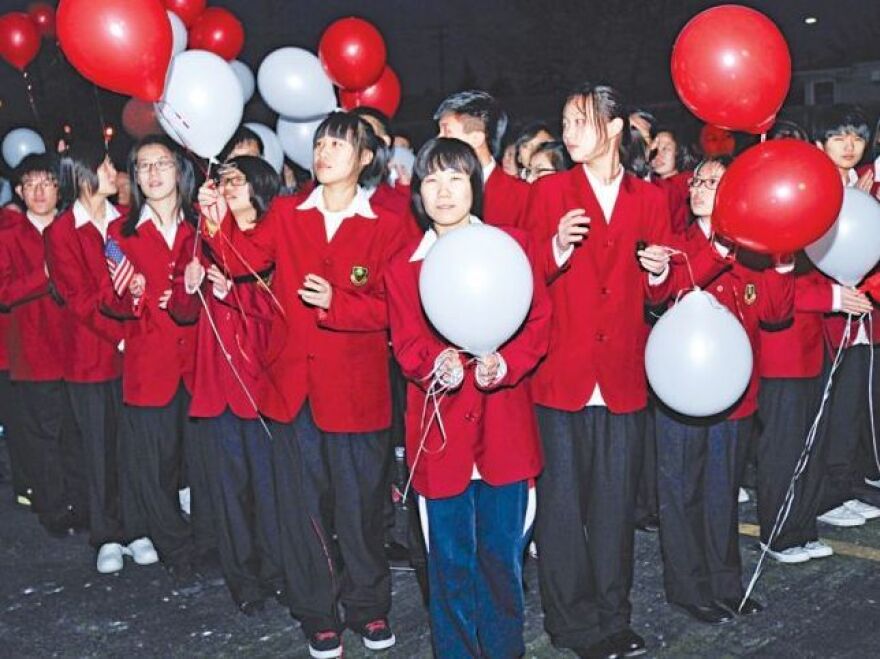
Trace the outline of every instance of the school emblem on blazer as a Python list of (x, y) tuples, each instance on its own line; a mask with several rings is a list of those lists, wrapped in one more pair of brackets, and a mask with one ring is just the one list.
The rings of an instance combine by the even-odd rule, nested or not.
[(746, 285), (744, 295), (744, 300), (746, 304), (750, 305), (754, 304), (757, 298), (757, 289), (755, 283), (750, 283)]
[(355, 286), (362, 286), (367, 283), (369, 272), (367, 268), (362, 266), (353, 266), (351, 271), (350, 280)]

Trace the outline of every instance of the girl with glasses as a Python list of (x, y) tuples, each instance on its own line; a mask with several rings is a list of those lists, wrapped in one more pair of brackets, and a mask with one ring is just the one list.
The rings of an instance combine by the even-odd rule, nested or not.
[[(193, 393), (189, 415), (200, 420), (208, 467), (207, 475), (212, 507), (215, 515), (220, 562), (231, 596), (243, 614), (252, 615), (263, 609), (266, 596), (283, 594), (283, 576), (272, 464), (272, 442), (259, 420), (259, 387), (265, 371), (270, 327), (277, 311), (269, 294), (256, 279), (269, 280), (271, 272), (229, 278), (222, 258), (202, 241), (197, 255), (187, 262), (178, 260), (168, 312), (181, 324), (197, 323)], [(228, 239), (238, 232), (249, 233), (255, 230), (280, 187), (280, 178), (268, 163), (258, 157), (240, 156), (227, 161), (219, 170), (219, 183), (206, 182), (201, 197), (211, 196), (219, 214), (230, 214), (234, 221), (224, 221), (219, 228)], [(189, 244), (186, 258), (193, 252)]]

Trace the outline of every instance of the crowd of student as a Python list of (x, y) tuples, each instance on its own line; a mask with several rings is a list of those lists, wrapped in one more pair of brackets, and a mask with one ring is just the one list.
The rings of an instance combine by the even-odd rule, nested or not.
[[(801, 254), (760, 257), (738, 248), (711, 229), (714, 196), (735, 149), (695, 157), (693, 148), (646, 112), (629, 109), (614, 88), (584, 84), (564, 99), (560, 135), (547, 123), (530, 124), (504, 148), (507, 117), (492, 96), (475, 90), (452, 94), (435, 111), (438, 136), (419, 149), (412, 171), (387, 161), (394, 140), (386, 117), (370, 109), (331, 113), (314, 134), (314, 180), (283, 191), (279, 175), (260, 157), (261, 140), (244, 128), (231, 140), (223, 165), (210, 172), (166, 137), (150, 136), (136, 143), (121, 175), (99, 142), (76, 141), (57, 156), (29, 155), (15, 171), (16, 201), (0, 217), (0, 321), (3, 334), (0, 385), (15, 495), (54, 537), (86, 529), (101, 573), (122, 571), (126, 555), (142, 566), (160, 561), (178, 583), (198, 579), (205, 564), (218, 559), (232, 598), (250, 616), (274, 596), (299, 620), (314, 658), (342, 656), (341, 631), (350, 627), (373, 651), (392, 647), (390, 571), (386, 552), (391, 510), (394, 446), (403, 447), (413, 478), (409, 556), (423, 578), (436, 656), (442, 657), (515, 657), (523, 654), (523, 557), (534, 530), (545, 629), (554, 645), (587, 657), (637, 656), (647, 645), (630, 627), (634, 530), (660, 531), (666, 599), (702, 623), (719, 624), (762, 611), (762, 603), (745, 597), (738, 539), (738, 498), (747, 462), (754, 460), (762, 544), (768, 542), (820, 401), (832, 357), (843, 343), (842, 360), (807, 471), (796, 481), (793, 507), (767, 552), (780, 563), (796, 563), (833, 555), (818, 535), (817, 522), (853, 527), (880, 516), (880, 509), (858, 499), (863, 488), (880, 487), (868, 396), (872, 353), (880, 337), (871, 297), (822, 276)], [(531, 312), (516, 335), (495, 353), (478, 359), (464, 354), (430, 327), (418, 298), (420, 265), (439, 236), (482, 222), (500, 227), (521, 245), (534, 270)], [(749, 388), (733, 409), (710, 419), (685, 418), (652, 398), (645, 378), (644, 349), (651, 325), (682, 292), (697, 285), (741, 320), (756, 361)], [(843, 183), (877, 194), (880, 178), (868, 121), (858, 108), (837, 106), (818, 111), (810, 131), (790, 121), (778, 121), (768, 138), (812, 140), (838, 167)]]

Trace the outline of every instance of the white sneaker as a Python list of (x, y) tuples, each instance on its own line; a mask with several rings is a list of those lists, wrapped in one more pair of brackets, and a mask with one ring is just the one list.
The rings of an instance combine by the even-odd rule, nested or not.
[[(809, 561), (811, 557), (805, 548), (801, 547), (792, 547), (779, 551), (768, 549), (766, 554), (778, 562), (786, 564), (795, 564)], [(767, 548), (764, 543), (760, 543), (762, 550)]]
[(866, 521), (864, 517), (845, 505), (841, 505), (817, 517), (817, 521), (834, 526), (841, 527), (854, 527), (864, 525)]
[(178, 491), (178, 496), (180, 509), (187, 515), (191, 515), (191, 491), (189, 487), (187, 487)]
[(829, 557), (834, 554), (833, 548), (820, 540), (814, 540), (806, 543), (803, 548), (809, 555), (810, 558), (820, 558)]
[(528, 553), (531, 558), (537, 560), (538, 558), (538, 550), (536, 545), (534, 541), (529, 543), (528, 549)]
[(97, 571), (102, 574), (107, 574), (117, 572), (123, 570), (123, 546), (117, 543), (106, 543), (100, 547), (97, 557)]
[(843, 505), (853, 512), (857, 513), (865, 519), (870, 520), (880, 518), (880, 508), (877, 507), (856, 499), (851, 499), (853, 500), (846, 501)]
[(750, 501), (750, 497), (748, 493), (744, 488), (740, 487), (738, 494), (738, 503), (740, 504), (745, 503)]
[(871, 487), (875, 488), (880, 489), (880, 479), (878, 479), (874, 480), (866, 477), (864, 480), (865, 484)]
[(137, 565), (149, 565), (158, 562), (159, 558), (157, 553), (150, 539), (146, 537), (142, 537), (131, 542), (125, 549), (125, 553), (131, 556)]

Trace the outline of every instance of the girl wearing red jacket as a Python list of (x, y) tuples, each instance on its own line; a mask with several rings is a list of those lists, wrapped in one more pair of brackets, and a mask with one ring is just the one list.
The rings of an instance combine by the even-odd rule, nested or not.
[[(407, 383), (406, 448), (419, 500), (428, 555), (431, 627), (436, 657), (515, 657), (524, 654), (523, 625), (522, 558), (534, 516), (534, 492), (528, 483), (541, 471), (542, 457), (527, 379), (547, 349), (551, 307), (541, 275), (536, 276), (531, 312), (520, 332), (497, 352), (472, 365), (431, 328), (422, 309), (417, 288), (422, 261), (438, 236), (479, 221), (482, 186), (480, 161), (469, 145), (456, 139), (440, 138), (429, 141), (418, 154), (414, 168), (413, 201), (425, 233), (394, 257), (385, 274), (393, 347)], [(426, 402), (426, 388), (435, 369), (439, 378), (453, 386), (440, 404), (445, 440), (436, 422), (430, 427), (422, 450), (422, 411)], [(525, 233), (513, 229), (508, 231), (526, 250), (530, 244)]]
[[(314, 140), (314, 170), (319, 184), (307, 197), (277, 197), (251, 235), (235, 234), (228, 240), (218, 231), (208, 242), (226, 257), (234, 276), (275, 266), (271, 288), (283, 308), (272, 323), (267, 360), (269, 365), (261, 393), (261, 409), (272, 421), (274, 467), (288, 599), (292, 614), (300, 619), (313, 657), (336, 657), (342, 654), (339, 601), (345, 610), (345, 625), (353, 629), (370, 649), (390, 648), (396, 640), (387, 622), (391, 595), (390, 573), (384, 553), (384, 511), (390, 450), (388, 432), (391, 411), (388, 366), (387, 307), (375, 293), (384, 267), (410, 234), (402, 219), (371, 203), (359, 182), (372, 178), (376, 138), (368, 124), (354, 115), (339, 112), (331, 114), (317, 129)], [(199, 203), (211, 215), (218, 200), (215, 191), (203, 187)], [(344, 568), (331, 555), (333, 531), (338, 535)], [(212, 224), (223, 218), (214, 212)]]
[[(250, 616), (263, 608), (266, 596), (283, 591), (283, 577), (272, 465), (272, 442), (259, 418), (257, 394), (264, 373), (269, 331), (276, 310), (269, 293), (259, 286), (252, 274), (239, 277), (234, 282), (224, 274), (224, 262), (202, 241), (200, 254), (186, 265), (179, 260), (168, 310), (179, 323), (198, 322), (192, 400), (189, 415), (202, 420), (209, 490), (216, 523), (220, 561), (230, 593), (241, 611)], [(252, 232), (281, 185), (277, 173), (261, 158), (241, 155), (226, 162), (219, 171), (217, 209), (225, 215), (228, 207), (234, 221), (225, 221), (219, 230), (227, 232)]]
[(563, 140), (575, 165), (571, 170), (541, 178), (532, 185), (525, 223), (539, 242), (542, 268), (553, 305), (550, 348), (532, 382), (545, 458), (545, 471), (539, 480), (536, 538), (541, 557), (538, 564), (546, 629), (555, 645), (586, 653), (637, 654), (645, 652), (644, 640), (630, 629), (635, 493), (644, 435), (642, 414), (646, 406), (644, 303), (661, 304), (668, 296), (671, 277), (664, 245), (672, 242), (671, 226), (664, 192), (624, 171), (623, 165), (631, 137), (626, 108), (614, 88), (586, 84), (571, 92), (563, 110)]
[(739, 551), (737, 495), (757, 405), (760, 355), (760, 323), (782, 323), (792, 318), (794, 291), (792, 264), (783, 264), (761, 271), (751, 270), (734, 257), (731, 246), (716, 239), (710, 227), (716, 189), (730, 159), (705, 160), (696, 168), (690, 186), (691, 209), (696, 218), (683, 233), (679, 247), (693, 261), (701, 254), (712, 253), (718, 261), (714, 269), (700, 274), (696, 282), (739, 318), (749, 337), (756, 363), (747, 391), (733, 408), (715, 417), (696, 419), (678, 414), (658, 402), (656, 414), (657, 457), (660, 536), (664, 565), (664, 581), (667, 599), (701, 622), (717, 625), (731, 620), (734, 614), (747, 615), (758, 613), (764, 607), (750, 598), (739, 608), (743, 592)]
[[(125, 511), (127, 524), (150, 536), (173, 579), (186, 580), (192, 576), (194, 555), (190, 526), (181, 514), (177, 497), (185, 442), (195, 442), (193, 425), (187, 419), (192, 384), (196, 326), (179, 326), (166, 311), (177, 263), (191, 261), (194, 230), (192, 200), (194, 181), (192, 165), (168, 138), (151, 136), (134, 145), (129, 158), (129, 173), (136, 185), (132, 186), (133, 206), (124, 221), (111, 224), (108, 234), (117, 242), (135, 270), (129, 289), (120, 300), (114, 294), (105, 302), (124, 323), (125, 351), (122, 382), (126, 424), (124, 453), (125, 469), (131, 496)], [(193, 524), (198, 523), (207, 500), (206, 487), (197, 479), (203, 468), (201, 459), (194, 450), (187, 452), (187, 467), (192, 486)]]

